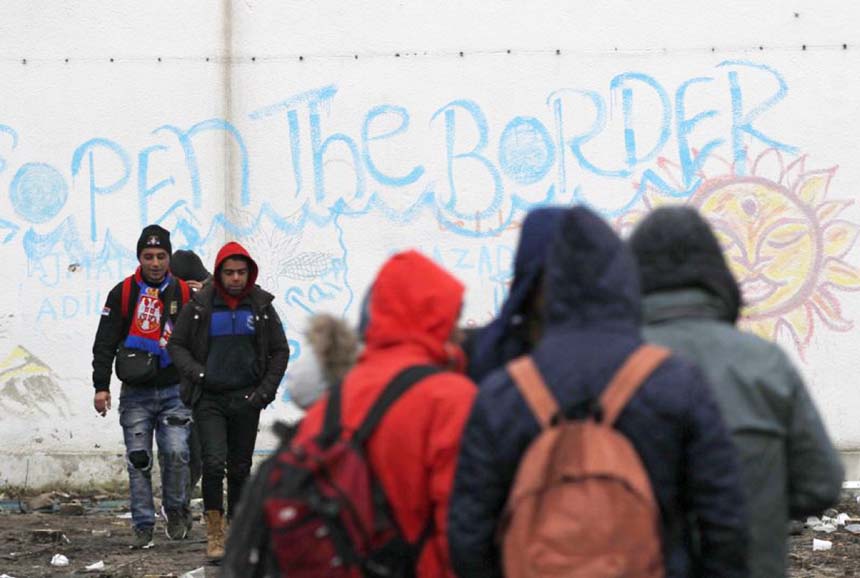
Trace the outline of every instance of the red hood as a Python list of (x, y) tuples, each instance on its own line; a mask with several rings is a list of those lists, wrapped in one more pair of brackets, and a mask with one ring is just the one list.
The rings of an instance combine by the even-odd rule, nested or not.
[[(258, 274), (258, 267), (256, 263), (245, 248), (240, 244), (236, 242), (227, 242), (219, 251), (216, 257), (213, 275), (213, 283), (218, 292), (224, 300), (230, 307), (235, 309), (239, 303), (254, 287)], [(235, 256), (241, 256), (246, 258), (250, 261), (248, 282), (242, 294), (235, 297), (228, 294), (224, 289), (221, 283), (220, 276), (220, 269), (223, 263), (226, 259)]]
[(394, 256), (387, 261), (374, 282), (371, 296), (369, 325), (366, 336), (367, 349), (375, 349), (405, 342), (419, 343), (426, 347), (432, 355), (445, 362), (450, 357), (445, 345), (452, 333), (459, 317), (465, 288), (461, 282), (426, 257), (416, 251), (407, 251)]

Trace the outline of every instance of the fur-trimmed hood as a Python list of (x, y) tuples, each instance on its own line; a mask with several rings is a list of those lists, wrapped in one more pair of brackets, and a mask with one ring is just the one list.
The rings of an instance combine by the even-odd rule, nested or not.
[(309, 318), (307, 328), (304, 334), (307, 346), (300, 357), (291, 367), (288, 376), (288, 387), (291, 400), (303, 409), (308, 408), (333, 385), (341, 381), (354, 364), (357, 358), (359, 341), (356, 333), (345, 321), (330, 314), (320, 313)]

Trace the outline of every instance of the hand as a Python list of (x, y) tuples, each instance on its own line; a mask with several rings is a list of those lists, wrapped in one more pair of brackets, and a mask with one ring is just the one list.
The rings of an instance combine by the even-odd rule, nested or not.
[(191, 280), (187, 280), (186, 283), (192, 291), (197, 291), (203, 288), (203, 283), (199, 281)]
[(111, 396), (109, 391), (96, 391), (94, 398), (94, 407), (97, 413), (104, 417), (109, 409), (111, 408)]
[(255, 409), (260, 410), (264, 408), (268, 404), (256, 390), (250, 394), (244, 397), (249, 405)]

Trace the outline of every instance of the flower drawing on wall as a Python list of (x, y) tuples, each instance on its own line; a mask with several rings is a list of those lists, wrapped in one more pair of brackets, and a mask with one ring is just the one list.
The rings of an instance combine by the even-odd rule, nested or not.
[[(291, 330), (300, 331), (308, 317), (319, 311), (324, 311), (344, 315), (355, 298), (348, 281), (348, 254), (335, 224), (321, 224), (303, 219), (300, 213), (286, 218), (262, 214), (256, 217), (247, 211), (234, 208), (230, 214), (231, 222), (238, 226), (240, 233), (237, 240), (243, 244), (259, 265), (258, 283), (276, 296), (275, 305), (285, 326)], [(299, 353), (297, 342), (290, 341), (297, 357)]]
[(334, 255), (326, 252), (303, 250), (303, 229), (297, 227), (293, 230), (289, 230), (274, 223), (255, 218), (251, 213), (233, 208), (234, 220), (244, 229), (252, 232), (240, 237), (240, 241), (257, 261), (260, 271), (259, 283), (270, 290), (278, 290), (280, 276), (293, 280), (312, 280), (323, 276), (331, 271)]
[[(789, 332), (801, 355), (812, 340), (817, 323), (835, 331), (849, 331), (855, 324), (843, 314), (838, 292), (860, 290), (860, 270), (845, 259), (857, 240), (860, 226), (839, 217), (853, 200), (829, 200), (830, 186), (838, 167), (823, 169), (809, 169), (805, 155), (788, 162), (778, 150), (768, 149), (757, 157), (746, 174), (736, 174), (734, 165), (723, 160), (725, 172), (718, 176), (701, 175), (703, 182), (686, 202), (698, 208), (711, 224), (723, 248), (728, 263), (741, 287), (745, 305), (742, 312), (741, 326), (767, 339), (774, 340), (782, 329)], [(648, 208), (667, 203), (668, 198), (651, 189), (644, 199)], [(667, 162), (663, 169), (668, 173), (674, 169)]]

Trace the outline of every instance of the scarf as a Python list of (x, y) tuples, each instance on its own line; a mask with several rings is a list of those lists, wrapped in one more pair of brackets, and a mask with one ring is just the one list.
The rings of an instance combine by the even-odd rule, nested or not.
[(171, 285), (172, 277), (169, 273), (158, 287), (153, 287), (145, 283), (139, 269), (133, 277), (139, 288), (139, 293), (127, 336), (124, 343), (126, 347), (139, 349), (159, 356), (161, 369), (171, 365), (171, 360), (166, 346), (172, 331), (172, 325), (168, 316), (165, 320), (164, 305), (160, 295)]

